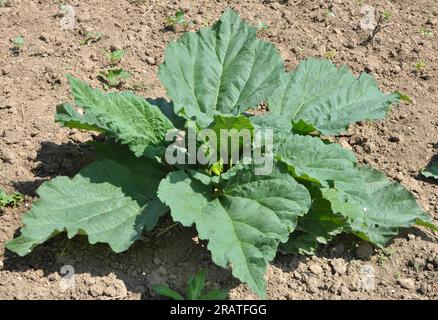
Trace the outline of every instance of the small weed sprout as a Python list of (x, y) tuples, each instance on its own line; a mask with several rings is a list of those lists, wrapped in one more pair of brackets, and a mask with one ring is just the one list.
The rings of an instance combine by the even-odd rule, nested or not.
[(1, 211), (7, 206), (12, 206), (14, 207), (24, 200), (24, 196), (20, 193), (16, 192), (11, 194), (7, 194), (4, 190), (0, 189), (0, 211)]
[(101, 32), (85, 32), (84, 37), (80, 42), (80, 45), (86, 45), (90, 44), (95, 43), (102, 39), (103, 35), (103, 33)]
[(329, 18), (334, 18), (335, 17), (335, 13), (333, 11), (329, 10), (326, 12), (326, 17)]
[(425, 27), (421, 27), (419, 31), (420, 35), (425, 36), (429, 36), (427, 37), (433, 36), (433, 32), (429, 29)]
[(426, 66), (426, 62), (424, 60), (421, 60), (417, 61), (414, 65), (415, 71), (418, 73), (422, 72), (422, 70), (423, 72)]
[(394, 249), (390, 248), (383, 248), (380, 253), (378, 259), (378, 264), (381, 266), (383, 266), (385, 262), (387, 262), (392, 256), (396, 252)]
[(17, 36), (12, 39), (13, 47), (18, 50), (21, 50), (25, 43), (25, 40), (23, 36)]
[(335, 49), (330, 49), (332, 50), (329, 50), (324, 53), (324, 57), (327, 59), (332, 59), (336, 56), (337, 52)]
[(23, 47), (25, 43), (25, 40), (23, 36), (17, 36), (12, 39), (11, 40), (12, 44), (12, 48), (10, 49), (13, 54), (17, 56), (19, 54)]
[(391, 13), (388, 11), (383, 11), (382, 13), (382, 17), (385, 22), (388, 22), (389, 21), (391, 17)]
[(155, 293), (176, 300), (225, 300), (227, 296), (227, 292), (224, 290), (214, 289), (205, 293), (205, 270), (201, 270), (196, 273), (196, 275), (190, 278), (186, 292), (186, 298), (174, 290), (169, 288), (166, 284), (157, 284), (152, 287)]
[(111, 88), (120, 88), (123, 84), (125, 80), (131, 77), (131, 74), (127, 71), (123, 69), (107, 69), (109, 70), (101, 71), (99, 74), (98, 78), (103, 84), (104, 89), (107, 90)]
[(184, 12), (181, 10), (179, 10), (172, 16), (167, 17), (165, 21), (165, 27), (167, 30), (176, 31), (178, 25), (182, 26), (184, 30), (188, 29), (190, 25), (190, 22), (186, 21), (184, 16)]
[(0, 8), (6, 7), (10, 7), (11, 5), (11, 1), (9, 0), (0, 0)]
[(266, 31), (270, 29), (269, 25), (268, 25), (262, 21), (258, 21), (256, 27), (257, 30), (260, 31)]
[(107, 59), (108, 64), (112, 66), (118, 64), (124, 56), (125, 55), (125, 51), (122, 49), (118, 49), (120, 50), (111, 51), (106, 53), (105, 55), (106, 61)]

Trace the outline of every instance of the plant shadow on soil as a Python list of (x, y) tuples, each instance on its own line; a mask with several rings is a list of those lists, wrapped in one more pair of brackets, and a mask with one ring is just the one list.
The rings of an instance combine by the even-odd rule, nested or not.
[[(125, 284), (127, 290), (134, 293), (140, 293), (143, 299), (158, 298), (149, 288), (151, 284), (163, 282), (175, 289), (184, 292), (188, 278), (201, 268), (207, 269), (207, 287), (215, 287), (229, 290), (239, 285), (239, 281), (233, 278), (229, 270), (215, 266), (207, 249), (207, 242), (198, 240), (195, 228), (185, 228), (180, 225), (168, 228), (174, 224), (169, 215), (161, 219), (156, 231), (146, 234), (141, 241), (137, 241), (129, 250), (116, 254), (105, 244), (89, 245), (85, 236), (77, 236), (69, 240), (64, 233), (35, 248), (28, 256), (20, 257), (9, 251), (5, 252), (4, 270), (23, 272), (30, 269), (42, 270), (45, 277), (54, 273), (60, 273), (61, 266), (72, 265), (76, 275), (88, 274), (92, 277), (103, 277), (113, 274)], [(16, 182), (15, 188), (26, 195), (34, 196), (36, 190), (41, 183), (58, 175), (72, 176), (95, 158), (90, 146), (84, 143), (79, 144), (69, 143), (58, 145), (51, 142), (43, 142), (35, 160), (40, 161), (34, 172), (38, 180)], [(355, 250), (359, 241), (357, 237), (344, 234), (338, 236), (327, 245), (321, 246), (315, 256), (329, 259), (340, 258), (349, 261), (356, 259)], [(308, 261), (308, 256), (278, 254), (272, 265), (286, 272), (294, 272), (300, 263)], [(427, 241), (434, 241), (431, 237), (418, 228), (411, 228), (400, 233), (398, 237), (406, 237), (407, 232), (412, 233)], [(14, 236), (19, 234), (18, 228)]]
[[(418, 173), (416, 177), (419, 180), (423, 181), (427, 183), (438, 185), (438, 180), (435, 179), (431, 177), (429, 178), (425, 177), (420, 173)], [(435, 163), (438, 163), (438, 154), (435, 154), (429, 162), (426, 167), (430, 166)], [(438, 143), (433, 144), (434, 149), (438, 148)]]
[[(22, 272), (32, 269), (43, 271), (44, 277), (54, 273), (60, 273), (61, 266), (72, 265), (76, 275), (88, 274), (92, 277), (105, 277), (112, 273), (119, 279), (123, 281), (128, 291), (142, 294), (142, 298), (158, 298), (147, 287), (155, 282), (164, 282), (172, 287), (183, 291), (190, 276), (202, 268), (207, 269), (207, 278), (213, 287), (230, 288), (238, 285), (238, 281), (233, 278), (230, 272), (210, 263), (210, 254), (205, 248), (206, 244), (197, 240), (195, 228), (185, 228), (180, 225), (175, 226), (169, 215), (161, 219), (155, 231), (144, 235), (142, 240), (133, 244), (129, 250), (118, 254), (111, 251), (110, 247), (105, 244), (90, 245), (85, 236), (76, 236), (69, 240), (65, 234), (57, 235), (42, 245), (35, 248), (31, 253), (24, 257), (20, 257), (14, 253), (6, 250), (3, 270)], [(36, 196), (36, 190), (44, 182), (59, 175), (73, 176), (82, 168), (93, 161), (95, 157), (92, 146), (86, 143), (64, 143), (60, 145), (47, 141), (42, 143), (35, 160), (40, 162), (33, 171), (36, 180), (15, 182), (14, 187), (20, 192), (28, 196)], [(20, 232), (17, 228), (13, 237), (18, 236)], [(19, 211), (25, 213), (23, 206)]]

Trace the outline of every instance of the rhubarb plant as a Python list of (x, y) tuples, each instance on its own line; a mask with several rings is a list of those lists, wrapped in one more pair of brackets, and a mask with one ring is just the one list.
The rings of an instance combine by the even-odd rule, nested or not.
[[(153, 230), (161, 217), (169, 213), (173, 220), (187, 227), (195, 226), (200, 240), (206, 241), (214, 263), (225, 268), (230, 267), (233, 275), (248, 285), (251, 290), (262, 297), (266, 295), (264, 277), (267, 266), (279, 252), (313, 254), (319, 244), (324, 244), (342, 232), (351, 233), (382, 248), (402, 228), (420, 225), (438, 231), (429, 215), (422, 210), (410, 192), (375, 169), (359, 164), (352, 152), (321, 137), (341, 134), (354, 122), (384, 118), (391, 106), (400, 100), (400, 93), (383, 94), (371, 75), (364, 73), (357, 77), (345, 66), (338, 67), (329, 61), (314, 59), (303, 60), (293, 72), (286, 72), (280, 55), (272, 44), (257, 38), (256, 29), (244, 21), (233, 10), (226, 10), (214, 26), (183, 34), (179, 39), (168, 44), (159, 71), (159, 77), (171, 100), (143, 98), (130, 92), (105, 93), (69, 75), (74, 102), (57, 106), (56, 120), (64, 127), (95, 131), (106, 136), (105, 142), (92, 142), (96, 152), (96, 161), (81, 169), (73, 178), (61, 176), (44, 183), (37, 191), (39, 198), (23, 219), (22, 234), (7, 243), (7, 248), (22, 256), (59, 233), (66, 233), (69, 238), (79, 235), (87, 236), (90, 244), (107, 243), (116, 253), (126, 250), (146, 232)], [(198, 139), (192, 147), (178, 146), (189, 140), (191, 132), (199, 132), (207, 128), (216, 133), (226, 129), (232, 132), (230, 140), (236, 137), (238, 153), (247, 147), (272, 161), (271, 170), (258, 174), (260, 164), (255, 158), (222, 157), (229, 147), (210, 137), (209, 142), (216, 142), (217, 149), (207, 149)], [(169, 162), (168, 148), (184, 157), (185, 163)], [(257, 140), (257, 131), (272, 130), (273, 139)], [(268, 104), (268, 112), (256, 116), (251, 111), (262, 103)], [(219, 153), (221, 157), (211, 162), (192, 161), (200, 154), (208, 159)], [(244, 144), (239, 133), (246, 131), (250, 136), (250, 144)]]

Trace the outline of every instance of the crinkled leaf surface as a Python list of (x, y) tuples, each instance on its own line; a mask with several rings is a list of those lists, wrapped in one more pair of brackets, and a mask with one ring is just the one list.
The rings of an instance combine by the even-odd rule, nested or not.
[(55, 118), (55, 121), (61, 123), (63, 127), (74, 128), (84, 130), (102, 132), (106, 132), (110, 131), (106, 124), (101, 122), (92, 112), (81, 113), (74, 107), (68, 103), (64, 103), (57, 106)]
[(218, 138), (220, 134), (220, 130), (229, 130), (233, 129), (239, 132), (242, 130), (248, 130), (252, 132), (253, 128), (254, 128), (250, 120), (246, 116), (240, 115), (236, 116), (228, 115), (215, 115), (213, 123), (208, 127), (217, 133)]
[(241, 115), (236, 116), (228, 115), (215, 115), (213, 123), (208, 127), (216, 133), (216, 141), (212, 141), (214, 150), (218, 150), (217, 160), (226, 158), (229, 159), (233, 158), (233, 163), (240, 159), (240, 154), (236, 154), (245, 146), (250, 150), (254, 128), (248, 117)]
[(323, 191), (323, 197), (331, 202), (332, 210), (344, 216), (347, 220), (350, 230), (361, 237), (377, 245), (382, 246), (386, 244), (392, 236), (398, 234), (400, 228), (406, 228), (416, 224), (425, 226), (437, 231), (438, 229), (432, 222), (430, 216), (421, 209), (417, 203), (414, 196), (400, 184), (391, 181), (382, 173), (367, 166), (357, 168), (355, 176), (362, 179), (362, 183), (359, 183), (357, 179), (349, 181), (337, 181), (333, 184), (335, 189), (327, 189)]
[(260, 130), (262, 134), (268, 129), (272, 129), (273, 133), (273, 140), (274, 146), (285, 137), (291, 133), (292, 129), (292, 125), (290, 121), (284, 117), (278, 114), (270, 113), (265, 113), (265, 114), (253, 116), (249, 118), (255, 129)]
[(70, 84), (76, 104), (84, 109), (85, 113), (82, 119), (86, 117), (88, 112), (92, 113), (93, 121), (87, 124), (95, 125), (94, 118), (107, 129), (107, 134), (125, 144), (138, 156), (153, 156), (160, 152), (164, 149), (163, 142), (167, 131), (174, 128), (172, 122), (155, 106), (151, 104), (145, 99), (130, 92), (114, 93), (110, 93), (106, 94), (97, 89), (93, 89), (87, 84), (73, 77), (69, 76)]
[(186, 123), (186, 119), (182, 117), (175, 114), (174, 106), (172, 102), (168, 102), (165, 98), (160, 98), (152, 99), (150, 98), (145, 99), (151, 104), (159, 108), (162, 113), (169, 119), (176, 128), (180, 129), (184, 129)]
[(301, 119), (297, 122), (293, 122), (293, 129), (292, 129), (294, 133), (303, 135), (307, 135), (315, 131), (317, 131), (315, 127), (311, 124)]
[(169, 43), (165, 51), (164, 62), (160, 67), (159, 76), (175, 106), (175, 110), (177, 114), (183, 113), (188, 119), (196, 119), (204, 128), (212, 122), (214, 114), (228, 114), (237, 115), (251, 107), (255, 107), (263, 100), (269, 97), (273, 89), (279, 85), (279, 78), (284, 70), (283, 63), (275, 47), (271, 44), (256, 38), (256, 29), (243, 21), (233, 10), (226, 10), (218, 22), (211, 28), (203, 28), (195, 33), (186, 33), (177, 41)]
[(438, 162), (434, 162), (436, 163), (433, 163), (428, 166), (422, 171), (422, 175), (426, 177), (426, 178), (430, 178), (437, 179), (438, 181)]
[(297, 218), (305, 214), (310, 206), (310, 197), (306, 188), (299, 184), (283, 170), (275, 166), (271, 175), (255, 175), (253, 165), (243, 169), (220, 186), (208, 186), (190, 176), (183, 171), (172, 172), (161, 182), (159, 189), (159, 198), (169, 206), (171, 210), (172, 217), (187, 227), (195, 224), (200, 238), (209, 241), (208, 248), (211, 252), (213, 261), (218, 265), (224, 267), (231, 265), (233, 275), (249, 285), (250, 289), (261, 296), (265, 296), (265, 286), (263, 277), (268, 263), (275, 257), (278, 243), (287, 241), (289, 234), (295, 227)]
[(293, 73), (283, 73), (281, 84), (276, 88), (268, 102), (270, 111), (282, 115), (295, 122), (303, 120), (311, 124), (324, 135), (338, 134), (346, 130), (350, 123), (363, 120), (382, 119), (388, 112), (390, 105), (398, 101), (399, 95), (395, 94), (386, 95), (381, 92), (372, 76), (363, 72), (357, 80), (344, 64), (339, 69), (331, 62), (327, 60), (308, 59), (301, 62)]
[(318, 244), (327, 244), (335, 235), (339, 234), (343, 231), (345, 223), (345, 219), (341, 216), (333, 213), (330, 202), (322, 197), (321, 192), (317, 187), (314, 186), (310, 188), (310, 193), (312, 197), (312, 203), (308, 213), (298, 219), (298, 224), (296, 230), (290, 235), (289, 240), (285, 243), (280, 245), (279, 250), (283, 253), (315, 254)]
[(348, 180), (355, 175), (353, 174), (356, 160), (354, 154), (350, 151), (343, 148), (338, 144), (326, 144), (318, 137), (305, 136), (294, 134), (290, 134), (285, 139), (280, 142), (276, 148), (276, 154), (279, 160), (287, 164), (292, 172), (293, 176), (302, 179), (315, 182), (323, 185), (328, 186), (331, 181), (340, 180)]
[(150, 230), (156, 225), (157, 219), (169, 210), (156, 196), (157, 187), (161, 179), (167, 174), (166, 170), (154, 161), (146, 158), (136, 158), (127, 151), (124, 156), (118, 155), (122, 162), (117, 162), (113, 160), (99, 160), (83, 169), (72, 179), (65, 177), (58, 177), (41, 185), (37, 192), (40, 197), (23, 219), (24, 226), (19, 237), (9, 242), (7, 248), (21, 255), (26, 255), (35, 247), (57, 234), (65, 231), (70, 239), (77, 234), (86, 234), (91, 245), (98, 242), (108, 243), (115, 252), (125, 251), (135, 240), (140, 239), (143, 228)]

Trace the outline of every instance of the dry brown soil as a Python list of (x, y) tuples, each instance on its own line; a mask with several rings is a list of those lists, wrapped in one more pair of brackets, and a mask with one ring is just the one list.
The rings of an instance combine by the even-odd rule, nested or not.
[[(255, 26), (260, 20), (270, 27), (259, 35), (276, 44), (289, 70), (305, 57), (329, 57), (337, 64), (345, 63), (357, 74), (363, 71), (373, 73), (384, 92), (399, 90), (412, 97), (413, 103), (396, 106), (385, 121), (357, 124), (339, 139), (342, 145), (353, 150), (361, 161), (380, 169), (412, 191), (422, 206), (436, 221), (438, 217), (438, 183), (421, 178), (418, 171), (437, 155), (438, 139), (438, 54), (438, 3), (434, 0), (409, 1), (405, 0), (308, 1), (292, 0), (287, 3), (254, 0), (230, 1), (88, 0), (64, 0), (75, 8), (77, 21), (74, 30), (61, 31), (58, 1), (38, 0), (1, 0), (10, 4), (0, 10), (0, 188), (24, 193), (27, 199), (17, 208), (7, 208), (0, 216), (0, 299), (157, 299), (150, 288), (153, 283), (164, 282), (181, 291), (190, 275), (202, 267), (208, 270), (208, 286), (228, 289), (230, 299), (257, 298), (226, 271), (213, 265), (205, 245), (197, 241), (194, 230), (178, 226), (163, 235), (151, 234), (122, 254), (113, 254), (106, 245), (89, 246), (83, 238), (77, 237), (70, 241), (63, 236), (56, 237), (22, 259), (4, 249), (4, 244), (19, 231), (21, 218), (35, 199), (35, 190), (44, 181), (58, 175), (69, 175), (77, 171), (88, 156), (89, 151), (79, 144), (92, 138), (88, 133), (62, 128), (53, 122), (56, 104), (70, 100), (65, 73), (71, 73), (96, 86), (101, 86), (97, 79), (98, 72), (106, 68), (104, 53), (113, 47), (126, 50), (121, 66), (134, 75), (123, 87), (148, 97), (165, 97), (165, 91), (156, 77), (167, 41), (178, 37), (182, 31), (170, 32), (164, 29), (164, 19), (181, 8), (193, 23), (189, 28), (193, 30), (215, 21), (225, 7), (231, 7)], [(385, 251), (375, 249), (348, 236), (342, 236), (320, 250), (315, 257), (291, 256), (278, 256), (266, 274), (268, 299), (438, 299), (438, 235), (419, 228), (411, 228), (397, 237)], [(368, 35), (360, 28), (361, 8), (365, 4), (372, 4), (378, 12), (389, 12), (388, 26), (378, 33), (372, 46), (359, 45)], [(63, 290), (60, 285), (62, 265), (72, 265), (75, 270), (75, 288)], [(25, 36), (25, 45), (17, 55), (12, 52), (10, 39), (18, 35)], [(81, 45), (85, 32), (103, 32), (103, 38), (95, 43)], [(368, 269), (373, 274), (374, 285), (368, 288), (361, 285)], [(421, 71), (415, 71), (419, 61), (425, 62)], [(170, 221), (163, 221), (162, 230)]]

